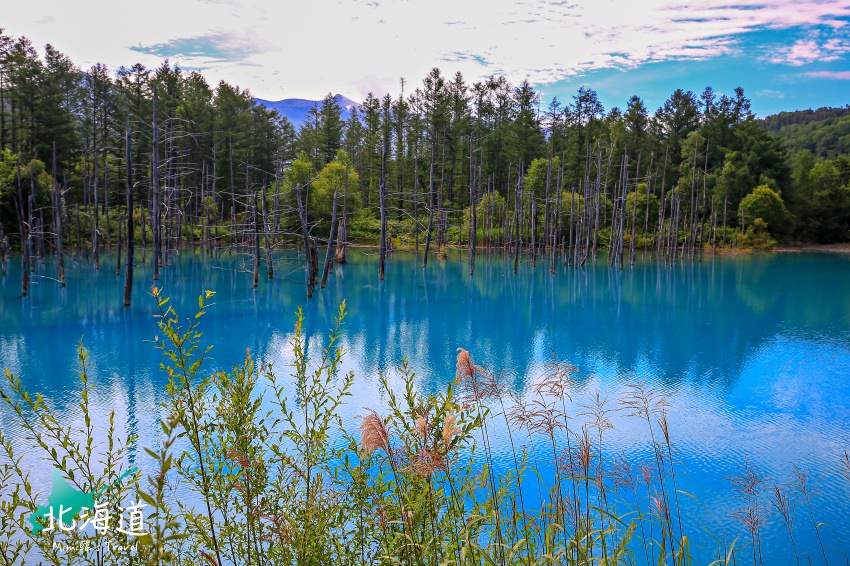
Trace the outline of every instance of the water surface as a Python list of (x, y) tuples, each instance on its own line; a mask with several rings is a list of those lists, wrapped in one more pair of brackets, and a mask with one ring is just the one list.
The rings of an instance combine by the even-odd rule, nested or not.
[[(739, 505), (729, 480), (745, 459), (774, 482), (791, 481), (794, 464), (804, 466), (819, 492), (812, 504), (831, 558), (843, 563), (850, 548), (850, 484), (838, 474), (839, 458), (850, 445), (850, 258), (838, 254), (794, 253), (719, 258), (669, 267), (647, 260), (623, 271), (598, 265), (575, 270), (562, 267), (552, 276), (545, 261), (535, 268), (523, 263), (517, 275), (502, 256), (479, 255), (474, 278), (468, 277), (465, 254), (443, 261), (433, 258), (423, 271), (415, 254), (398, 252), (388, 263), (385, 282), (378, 282), (376, 255), (352, 249), (347, 266), (336, 266), (326, 288), (307, 301), (301, 272), (291, 252), (279, 258), (275, 279), (252, 289), (247, 259), (233, 254), (210, 259), (189, 253), (174, 257), (157, 283), (185, 316), (193, 314), (204, 288), (218, 292), (203, 325), (206, 340), (215, 345), (210, 367), (227, 367), (243, 359), (246, 347), (286, 371), (295, 309), (303, 305), (306, 331), (314, 351), (334, 319), (341, 299), (347, 300), (349, 315), (344, 326), (345, 366), (357, 374), (353, 395), (342, 415), (353, 431), (365, 405), (380, 410), (384, 402), (377, 388), (378, 372), (391, 371), (406, 355), (415, 371), (421, 391), (440, 391), (454, 376), (457, 347), (468, 349), (479, 364), (504, 371), (505, 378), (518, 396), (528, 398), (554, 355), (578, 367), (573, 394), (576, 424), (582, 423), (580, 406), (598, 391), (616, 409), (629, 384), (641, 379), (664, 392), (669, 403), (670, 429), (681, 473), (679, 487), (699, 500), (684, 499), (692, 533), (702, 526), (729, 540), (747, 533), (730, 515)], [(122, 427), (141, 436), (140, 445), (153, 445), (164, 394), (159, 355), (151, 343), (155, 330), (151, 264), (137, 266), (133, 307), (122, 308), (123, 280), (115, 275), (114, 259), (107, 256), (98, 272), (81, 258), (70, 262), (65, 290), (52, 280), (53, 265), (40, 265), (28, 297), (20, 297), (20, 263), (13, 260), (0, 284), (0, 364), (23, 377), (28, 389), (49, 395), (70, 425), (80, 419), (77, 408), (76, 347), (80, 339), (89, 350), (94, 404), (101, 418), (114, 408)], [(616, 429), (605, 434), (607, 450), (640, 464), (652, 455), (644, 424), (618, 411), (611, 416)], [(784, 529), (775, 513), (762, 534), (766, 564), (794, 563)], [(37, 484), (46, 489), (50, 474), (14, 427), (4, 406), (0, 411), (0, 424), (23, 451)], [(803, 560), (822, 561), (812, 525), (799, 507), (795, 535)], [(510, 450), (504, 425), (496, 425), (494, 447), (499, 465), (509, 466)], [(708, 562), (708, 538), (695, 543), (695, 553)]]

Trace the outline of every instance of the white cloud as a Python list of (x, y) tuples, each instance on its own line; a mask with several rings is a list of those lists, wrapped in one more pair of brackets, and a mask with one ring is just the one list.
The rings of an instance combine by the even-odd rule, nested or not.
[[(399, 78), (404, 76), (411, 91), (434, 65), (450, 75), (459, 69), (470, 82), (500, 71), (515, 82), (527, 78), (539, 86), (593, 69), (634, 67), (647, 62), (677, 59), (705, 59), (742, 50), (737, 38), (748, 31), (813, 26), (843, 27), (850, 16), (850, 4), (845, 0), (814, 2), (778, 0), (736, 4), (727, 0), (651, 0), (636, 2), (619, 0), (533, 1), (492, 0), (370, 1), (324, 0), (273, 3), (251, 0), (238, 3), (226, 0), (149, 0), (142, 4), (101, 0), (41, 0), (37, 10), (30, 6), (3, 10), (8, 34), (26, 35), (39, 44), (50, 42), (85, 67), (101, 60), (112, 68), (137, 62), (156, 67), (170, 48), (182, 56), (170, 59), (185, 66), (202, 67), (212, 85), (221, 79), (250, 88), (255, 95), (271, 99), (290, 97), (319, 98), (330, 90), (361, 98), (368, 92), (397, 92)], [(238, 49), (239, 57), (201, 56), (185, 46), (222, 37), (220, 49)], [(809, 62), (816, 51), (830, 45), (797, 43), (785, 53), (787, 61)], [(828, 56), (837, 56), (839, 50), (833, 45)], [(132, 46), (149, 52), (131, 51)], [(42, 19), (48, 13), (55, 20)]]

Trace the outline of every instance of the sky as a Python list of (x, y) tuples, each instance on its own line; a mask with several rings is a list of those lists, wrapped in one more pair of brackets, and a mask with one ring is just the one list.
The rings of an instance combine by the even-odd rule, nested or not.
[(0, 25), (8, 35), (29, 37), (39, 49), (49, 42), (84, 69), (100, 61), (113, 70), (139, 62), (155, 68), (166, 58), (183, 69), (201, 71), (214, 86), (221, 80), (249, 89), (254, 96), (269, 100), (289, 98), (320, 99), (330, 91), (361, 102), (368, 92), (397, 94), (414, 90), (434, 66), (450, 77), (460, 70), (469, 84), (495, 74), (504, 74), (514, 85), (526, 79), (537, 88), (545, 105), (553, 97), (569, 103), (580, 85), (595, 89), (606, 108), (624, 107), (631, 94), (641, 95), (650, 111), (660, 106), (677, 87), (700, 93), (709, 84), (717, 92), (731, 94), (736, 86), (743, 87), (755, 113), (762, 116), (780, 111), (850, 104), (850, 0), (593, 0), (281, 0), (145, 0), (39, 0), (31, 4), (16, 3), (3, 9)]

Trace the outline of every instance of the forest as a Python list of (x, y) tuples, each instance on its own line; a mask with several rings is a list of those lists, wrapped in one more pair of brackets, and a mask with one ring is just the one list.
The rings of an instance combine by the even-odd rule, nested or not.
[[(807, 119), (790, 112), (757, 120), (741, 87), (726, 95), (707, 87), (699, 94), (677, 88), (654, 113), (637, 94), (620, 107), (604, 108), (593, 88), (581, 87), (570, 100), (543, 104), (539, 93), (526, 80), (515, 86), (504, 75), (469, 84), (460, 73), (448, 77), (435, 67), (416, 87), (401, 79), (397, 95), (368, 96), (346, 121), (331, 93), (313, 108), (298, 132), (286, 118), (255, 101), (250, 92), (222, 81), (213, 87), (198, 71), (185, 71), (166, 61), (153, 70), (138, 64), (113, 71), (100, 64), (83, 70), (51, 44), (41, 52), (25, 37), (14, 38), (0, 31), (0, 247), (4, 273), (11, 252), (20, 252), (24, 263), (22, 289), (37, 257), (58, 256), (58, 279), (64, 282), (62, 253), (83, 254), (97, 265), (102, 251), (123, 253), (130, 281), (135, 246), (154, 263), (154, 279), (174, 251), (188, 245), (208, 251), (237, 248), (253, 255), (255, 287), (262, 268), (274, 278), (273, 250), (292, 244), (304, 250), (308, 296), (319, 282), (318, 246), (327, 246), (322, 285), (332, 256), (342, 263), (349, 243), (378, 246), (382, 279), (386, 255), (401, 245), (423, 251), (422, 265), (451, 246), (468, 247), (471, 274), (477, 249), (501, 249), (517, 262), (577, 265), (602, 257), (612, 265), (624, 265), (643, 249), (668, 262), (699, 257), (706, 252), (773, 247), (779, 243), (830, 243), (850, 240), (850, 161), (840, 129), (847, 119), (846, 110), (822, 109)], [(790, 142), (787, 125), (806, 129), (809, 139), (828, 131), (828, 146)]]

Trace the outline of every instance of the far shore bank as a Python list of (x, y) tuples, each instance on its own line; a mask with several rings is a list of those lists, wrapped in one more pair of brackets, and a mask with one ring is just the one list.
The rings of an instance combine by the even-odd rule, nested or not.
[(779, 246), (772, 251), (783, 252), (825, 252), (846, 254), (850, 253), (850, 243), (838, 243), (836, 244), (802, 244), (794, 246)]

